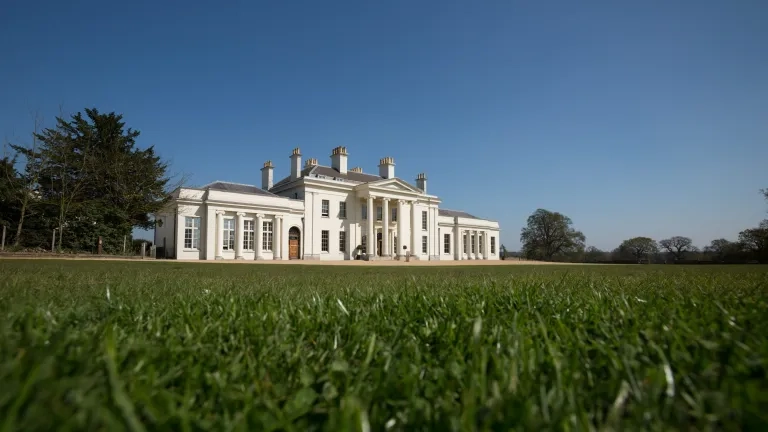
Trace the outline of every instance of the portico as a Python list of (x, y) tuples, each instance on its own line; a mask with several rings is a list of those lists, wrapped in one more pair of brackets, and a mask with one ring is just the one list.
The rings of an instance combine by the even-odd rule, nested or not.
[[(362, 201), (365, 208), (361, 222), (367, 259), (402, 259), (409, 253), (415, 259), (422, 250), (422, 243), (426, 243), (428, 255), (437, 245), (437, 228), (436, 219), (438, 199), (434, 197), (425, 197), (421, 190), (417, 189), (398, 179), (388, 179), (364, 184), (357, 187), (357, 195)], [(422, 221), (423, 216), (427, 217), (427, 221)], [(426, 237), (426, 242), (420, 241)]]

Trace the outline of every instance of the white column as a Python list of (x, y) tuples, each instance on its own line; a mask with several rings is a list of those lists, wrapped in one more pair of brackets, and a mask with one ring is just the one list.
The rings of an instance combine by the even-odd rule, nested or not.
[(453, 232), (454, 250), (454, 260), (461, 260), (460, 246), (461, 244), (461, 231), (458, 226), (459, 225), (455, 223)]
[(488, 233), (487, 231), (483, 231), (483, 258), (484, 260), (488, 260), (489, 256), (489, 247), (490, 249)]
[(411, 201), (411, 241), (409, 248), (412, 254), (417, 255), (421, 253), (421, 242), (417, 240), (417, 233), (420, 232), (421, 228), (419, 220), (417, 218), (416, 201)]
[(239, 212), (236, 215), (236, 242), (235, 247), (236, 255), (235, 260), (243, 260), (243, 250), (244, 232), (243, 234), (244, 226), (244, 219), (245, 213)]
[(383, 226), (382, 231), (382, 257), (385, 258), (390, 257), (389, 226), (389, 219), (388, 215), (389, 211), (389, 198), (382, 198), (382, 222)]
[(395, 256), (399, 258), (403, 258), (403, 251), (402, 246), (407, 243), (405, 241), (404, 229), (403, 200), (397, 200), (397, 236), (398, 240), (396, 245), (397, 249), (395, 252)]
[(368, 222), (367, 231), (368, 229), (366, 252), (369, 257), (376, 257), (376, 241), (374, 231), (374, 225), (376, 216), (374, 211), (373, 202), (374, 196), (369, 195), (367, 203), (367, 224)]
[(474, 259), (479, 259), (480, 255), (479, 254), (479, 233), (478, 229), (473, 231), (474, 235), (474, 241), (475, 245), (474, 250)]
[(263, 214), (257, 212), (256, 216), (255, 239), (254, 245), (255, 249), (255, 260), (262, 260), (263, 238)]
[(274, 250), (273, 259), (278, 260), (282, 258), (281, 251), (282, 253), (282, 225), (282, 216), (275, 216), (275, 221), (273, 229), (273, 246)]
[(224, 211), (216, 211), (216, 254), (215, 259), (223, 259), (223, 217)]

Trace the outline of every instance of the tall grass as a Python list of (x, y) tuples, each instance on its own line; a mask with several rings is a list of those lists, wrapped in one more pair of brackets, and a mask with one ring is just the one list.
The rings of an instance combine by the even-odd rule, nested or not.
[(768, 270), (760, 267), (497, 267), (405, 268), (38, 261), (0, 261), (0, 430), (348, 430), (555, 430), (764, 429), (768, 426), (768, 296)]

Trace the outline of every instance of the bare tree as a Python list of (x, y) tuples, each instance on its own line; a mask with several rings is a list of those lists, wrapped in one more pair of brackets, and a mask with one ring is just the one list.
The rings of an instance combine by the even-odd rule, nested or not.
[(659, 246), (664, 249), (671, 253), (674, 257), (676, 261), (682, 259), (685, 253), (690, 251), (694, 251), (691, 239), (687, 237), (677, 236), (673, 236), (673, 237), (659, 241)]

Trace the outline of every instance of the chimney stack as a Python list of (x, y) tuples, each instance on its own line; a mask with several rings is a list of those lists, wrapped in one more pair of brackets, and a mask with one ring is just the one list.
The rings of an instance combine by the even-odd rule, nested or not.
[(393, 157), (385, 157), (380, 159), (379, 170), (379, 175), (383, 178), (390, 179), (395, 177), (395, 165)]
[(427, 178), (425, 174), (426, 173), (421, 173), (417, 175), (416, 182), (417, 188), (421, 190), (425, 195), (427, 192)]
[(267, 190), (271, 189), (273, 186), (273, 171), (274, 167), (270, 159), (264, 163), (262, 170), (261, 168), (262, 174), (262, 189)]
[(362, 168), (360, 167), (354, 167), (349, 170), (350, 172), (361, 173), (363, 172)]
[(297, 148), (293, 149), (292, 155), (290, 156), (291, 162), (291, 181), (294, 181), (301, 177), (301, 155), (300, 150), (297, 146)]
[(305, 168), (309, 168), (312, 167), (317, 166), (318, 162), (316, 158), (308, 158), (305, 163)]
[(331, 164), (332, 168), (337, 170), (341, 174), (347, 174), (347, 158), (348, 156), (346, 147), (339, 146), (332, 150), (331, 160)]

